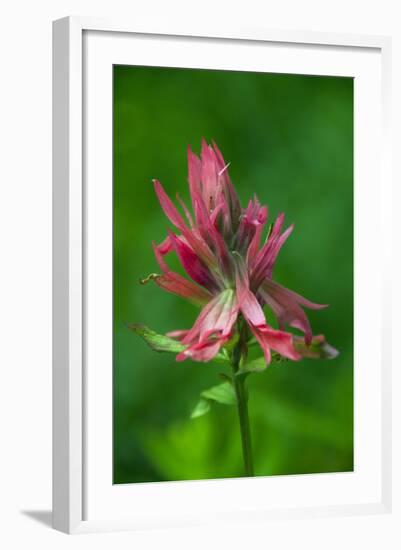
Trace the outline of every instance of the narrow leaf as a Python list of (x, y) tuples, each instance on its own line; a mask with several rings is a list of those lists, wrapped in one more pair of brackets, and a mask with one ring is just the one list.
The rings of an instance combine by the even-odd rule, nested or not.
[(245, 364), (241, 365), (240, 370), (239, 372), (244, 373), (262, 372), (263, 371), (267, 368), (267, 365), (264, 356), (262, 356), (257, 358), (245, 363)]
[(194, 409), (191, 414), (191, 418), (196, 418), (202, 416), (210, 411), (210, 402), (206, 399), (201, 398)]
[(140, 324), (132, 324), (127, 326), (134, 332), (144, 339), (147, 344), (155, 351), (160, 352), (164, 352), (179, 353), (184, 350), (186, 346), (175, 340), (167, 336), (159, 334), (144, 325)]
[[(144, 339), (151, 349), (158, 352), (162, 352), (179, 353), (184, 350), (187, 346), (172, 338), (165, 335), (159, 334), (146, 326), (141, 324), (129, 324), (128, 328)], [(211, 360), (218, 363), (225, 364), (230, 362), (228, 355), (222, 350)]]
[(286, 358), (275, 352), (271, 353), (271, 360), (268, 366), (263, 355), (257, 358), (247, 361), (243, 364), (241, 364), (238, 374), (251, 373), (258, 373), (262, 372), (269, 366), (278, 364), (283, 362), (287, 360)]
[(236, 398), (234, 389), (230, 382), (225, 382), (223, 383), (212, 387), (207, 390), (205, 390), (201, 393), (201, 397), (210, 400), (215, 401), (222, 404), (228, 405), (232, 405), (236, 404)]
[(226, 353), (224, 349), (223, 349), (210, 361), (215, 362), (216, 362), (220, 364), (230, 364), (230, 359), (228, 355)]

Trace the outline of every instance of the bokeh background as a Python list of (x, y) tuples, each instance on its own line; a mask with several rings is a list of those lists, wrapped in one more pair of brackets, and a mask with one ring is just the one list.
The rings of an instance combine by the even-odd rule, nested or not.
[(123, 66), (114, 69), (114, 471), (114, 483), (122, 483), (233, 477), (242, 476), (243, 468), (236, 408), (215, 404), (209, 414), (196, 419), (189, 419), (201, 391), (219, 382), (220, 366), (190, 362), (176, 363), (172, 355), (154, 353), (125, 324), (140, 321), (159, 332), (191, 327), (198, 313), (195, 307), (153, 285), (141, 286), (137, 281), (158, 268), (151, 249), (151, 241), (161, 242), (169, 225), (156, 200), (151, 180), (158, 177), (173, 198), (176, 192), (188, 199), (186, 150), (188, 143), (198, 153), (202, 136), (216, 141), (230, 165), (230, 173), (243, 204), (255, 191), (262, 203), (269, 205), (271, 220), (283, 210), (288, 224), (295, 222), (295, 230), (280, 253), (273, 278), (315, 302), (331, 304), (328, 309), (308, 313), (315, 334), (323, 333), (342, 354), (333, 361), (287, 362), (248, 377), (249, 405), (256, 475), (279, 475), (353, 470), (353, 80), (345, 78)]

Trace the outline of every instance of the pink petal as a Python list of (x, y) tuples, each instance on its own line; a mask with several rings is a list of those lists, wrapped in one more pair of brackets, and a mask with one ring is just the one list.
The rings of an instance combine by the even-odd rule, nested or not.
[(292, 291), (288, 289), (269, 279), (269, 280), (265, 281), (270, 289), (273, 289), (278, 295), (279, 293), (283, 296), (290, 298), (295, 301), (299, 304), (309, 309), (315, 310), (319, 310), (328, 307), (328, 304), (321, 304), (315, 303)]
[(177, 273), (170, 270), (157, 246), (153, 243), (152, 243), (155, 256), (164, 274), (153, 278), (156, 283), (159, 286), (169, 292), (188, 299), (193, 302), (199, 305), (203, 305), (210, 301), (211, 295), (206, 289), (200, 287), (189, 281)]
[(186, 359), (190, 358), (195, 361), (203, 362), (207, 362), (211, 360), (216, 356), (219, 351), (221, 347), (228, 339), (221, 339), (219, 340), (200, 343), (195, 344), (177, 355), (176, 358), (177, 361), (182, 361)]
[(181, 339), (182, 343), (189, 346), (177, 356), (177, 360), (181, 361), (189, 357), (197, 361), (208, 361), (214, 357), (225, 343), (230, 339), (233, 327), (237, 319), (238, 311), (234, 290), (227, 289), (218, 295), (203, 308), (194, 325)]
[(237, 277), (236, 281), (238, 305), (244, 317), (263, 350), (266, 362), (269, 365), (271, 356), (270, 348), (275, 350), (284, 356), (294, 360), (300, 359), (300, 355), (295, 350), (293, 344), (293, 338), (291, 334), (278, 330), (272, 328), (267, 325), (263, 310), (256, 297), (250, 290), (248, 277), (243, 262), (238, 258), (237, 269)]
[(188, 146), (188, 179), (193, 208), (194, 208), (194, 198), (196, 194), (201, 193), (201, 162), (199, 158), (192, 152), (190, 146)]
[(266, 362), (268, 365), (270, 358), (270, 349), (274, 350), (283, 356), (293, 360), (301, 360), (301, 355), (295, 350), (293, 342), (293, 335), (280, 330), (276, 330), (266, 325), (263, 326), (251, 326), (251, 329), (262, 348), (265, 354)]
[(219, 214), (225, 211), (226, 207), (223, 197), (221, 197), (220, 201), (216, 206), (213, 211), (210, 215), (210, 220), (211, 224), (215, 226)]
[(265, 244), (256, 256), (252, 266), (251, 286), (256, 292), (260, 285), (265, 278), (271, 277), (275, 261), (280, 250), (293, 229), (293, 225), (287, 228), (285, 232), (280, 235), (281, 228), (284, 220), (284, 215), (280, 213), (274, 225), (270, 236)]
[(167, 236), (163, 242), (156, 246), (161, 255), (163, 256), (167, 254), (173, 250), (173, 246), (171, 241), (170, 236)]
[(153, 242), (152, 243), (153, 250), (157, 261), (161, 269), (164, 273), (168, 273), (170, 272), (170, 268), (169, 267), (165, 261), (163, 256), (164, 256), (166, 250), (168, 251), (172, 248), (168, 248), (168, 247), (172, 247), (171, 240), (169, 236), (167, 242), (167, 238), (162, 244), (158, 246)]
[(279, 252), (281, 248), (294, 229), (294, 225), (292, 224), (277, 238), (275, 240), (272, 244), (271, 250), (270, 250), (268, 255), (267, 255), (264, 267), (265, 273), (269, 276), (271, 276), (272, 271)]
[(182, 217), (164, 190), (162, 186), (158, 180), (153, 180), (155, 191), (158, 198), (161, 206), (163, 210), (170, 222), (183, 232), (185, 231), (186, 225)]
[(187, 273), (194, 281), (210, 290), (215, 290), (219, 288), (207, 267), (202, 262), (190, 247), (173, 233), (169, 231), (170, 240), (175, 251), (183, 267)]
[[(259, 202), (255, 196), (253, 201), (249, 201), (248, 207), (241, 216), (239, 227), (236, 238), (235, 249), (244, 254), (248, 253), (248, 257), (253, 258), (256, 254), (257, 249), (259, 246), (260, 236), (267, 219), (267, 207), (261, 207)], [(252, 247), (251, 251), (248, 250), (251, 244), (252, 242)]]
[(219, 177), (223, 183), (223, 190), (230, 214), (232, 229), (235, 233), (238, 225), (241, 212), (241, 208), (239, 199), (228, 174), (227, 165), (219, 149), (214, 141), (212, 142), (218, 165)]
[(260, 296), (271, 308), (278, 318), (280, 328), (284, 328), (285, 324), (288, 324), (303, 331), (305, 335), (305, 341), (308, 345), (311, 341), (312, 333), (309, 321), (305, 313), (300, 305), (314, 309), (321, 309), (328, 306), (313, 303), (299, 295), (279, 285), (270, 279), (266, 279), (259, 289)]
[(250, 290), (246, 290), (242, 287), (238, 292), (238, 301), (240, 305), (240, 308), (244, 316), (248, 322), (254, 325), (264, 325), (266, 321), (263, 310), (255, 296)]
[(270, 307), (277, 317), (280, 329), (284, 330), (286, 324), (287, 324), (304, 332), (306, 342), (310, 343), (312, 335), (310, 324), (304, 311), (297, 304), (293, 303), (291, 305), (283, 306), (282, 304), (267, 293), (263, 292), (259, 288), (259, 293), (269, 307)]
[(211, 300), (201, 311), (193, 327), (188, 332), (187, 336), (184, 338), (183, 343), (188, 344), (195, 342), (200, 342), (205, 340), (213, 333), (220, 333), (227, 336), (230, 333), (238, 315), (238, 307), (234, 292), (229, 289), (224, 291)]
[(160, 287), (166, 291), (184, 298), (187, 299), (197, 305), (203, 306), (210, 298), (210, 295), (204, 290), (183, 278), (178, 274), (172, 271), (164, 275), (159, 275), (154, 278), (155, 283)]
[(195, 213), (200, 233), (205, 241), (207, 241), (216, 254), (217, 260), (221, 267), (223, 273), (229, 273), (231, 264), (230, 257), (227, 245), (220, 233), (211, 221), (210, 216), (202, 200), (198, 196), (195, 200)]
[(237, 273), (236, 276), (236, 285), (238, 305), (247, 321), (255, 325), (261, 325), (265, 323), (265, 318), (262, 307), (261, 307), (254, 294), (249, 290), (249, 281), (247, 269), (241, 256), (238, 253), (235, 257)]
[(247, 261), (250, 266), (253, 262), (259, 249), (262, 232), (265, 226), (267, 220), (268, 214), (267, 207), (261, 207), (259, 211), (257, 219), (258, 223), (256, 227), (255, 233), (250, 244), (248, 248), (247, 255)]
[(210, 211), (214, 209), (216, 202), (216, 198), (218, 191), (218, 168), (216, 156), (212, 148), (208, 146), (205, 140), (202, 140), (201, 157), (201, 169), (202, 191), (203, 201), (208, 211)]
[(204, 240), (197, 235), (187, 227), (182, 217), (166, 193), (158, 180), (154, 180), (154, 187), (161, 206), (169, 220), (180, 230), (187, 241), (199, 257), (208, 265), (215, 263), (215, 259), (214, 256)]
[(190, 213), (187, 207), (177, 192), (176, 197), (180, 204), (183, 209), (187, 219), (190, 225), (191, 229), (194, 227), (194, 222)]

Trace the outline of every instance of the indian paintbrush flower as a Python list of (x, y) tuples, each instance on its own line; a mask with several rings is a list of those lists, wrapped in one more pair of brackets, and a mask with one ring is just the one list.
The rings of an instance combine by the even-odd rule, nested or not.
[[(179, 350), (176, 358), (179, 362), (189, 358), (195, 361), (207, 362), (222, 356), (229, 357), (233, 368), (233, 382), (241, 420), (241, 431), (247, 475), (253, 475), (246, 405), (244, 398), (243, 380), (237, 376), (247, 370), (241, 368), (246, 360), (249, 346), (256, 343), (262, 348), (264, 366), (270, 365), (273, 356), (297, 361), (304, 357), (335, 357), (338, 352), (327, 344), (323, 335), (313, 336), (310, 324), (304, 309), (318, 310), (328, 306), (315, 303), (286, 288), (273, 279), (274, 268), (279, 252), (293, 230), (293, 224), (284, 230), (284, 214), (279, 214), (274, 222), (268, 226), (268, 208), (260, 204), (256, 196), (250, 199), (246, 208), (242, 208), (229, 176), (228, 166), (216, 144), (208, 145), (203, 139), (200, 159), (188, 148), (188, 179), (192, 208), (192, 213), (177, 194), (177, 200), (182, 210), (182, 214), (171, 200), (158, 180), (153, 181), (156, 194), (161, 206), (173, 229), (168, 229), (166, 238), (159, 244), (153, 243), (154, 254), (161, 270), (161, 274), (152, 274), (141, 282), (153, 281), (164, 290), (189, 300), (202, 308), (191, 329), (173, 331), (166, 336), (177, 340), (177, 349), (171, 343), (168, 351)], [(182, 276), (169, 268), (166, 256), (172, 253), (176, 254), (187, 277)], [(274, 328), (267, 323), (264, 311), (265, 306), (271, 309), (277, 320), (278, 328)], [(303, 338), (288, 331), (288, 326), (303, 332)]]
[[(188, 176), (193, 215), (178, 196), (184, 215), (180, 214), (158, 180), (154, 180), (154, 188), (163, 211), (176, 230), (169, 230), (166, 239), (159, 245), (153, 244), (154, 252), (162, 273), (149, 276), (163, 289), (199, 304), (203, 307), (191, 330), (173, 331), (170, 335), (180, 340), (187, 348), (177, 355), (178, 362), (190, 357), (196, 361), (210, 361), (238, 330), (237, 320), (242, 317), (251, 333), (261, 346), (267, 365), (271, 360), (271, 349), (290, 360), (299, 360), (304, 353), (296, 347), (293, 335), (285, 330), (287, 324), (304, 332), (304, 339), (307, 346), (312, 342), (311, 327), (303, 308), (320, 309), (327, 306), (314, 303), (277, 283), (272, 277), (274, 267), (279, 251), (293, 230), (293, 224), (283, 231), (284, 214), (280, 214), (270, 227), (265, 243), (261, 243), (262, 235), (267, 223), (268, 212), (267, 207), (260, 204), (256, 196), (251, 199), (245, 209), (241, 208), (239, 200), (228, 173), (228, 165), (214, 142), (212, 147), (203, 141), (200, 159), (188, 148)], [(173, 252), (177, 255), (188, 279), (169, 269), (164, 256)], [(275, 329), (267, 324), (263, 308), (266, 304), (277, 317), (279, 329)]]

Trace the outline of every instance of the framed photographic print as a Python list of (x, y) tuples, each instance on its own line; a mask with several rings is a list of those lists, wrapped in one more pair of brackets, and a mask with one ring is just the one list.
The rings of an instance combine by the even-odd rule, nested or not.
[(388, 300), (384, 274), (389, 255), (385, 243), (390, 186), (387, 138), (390, 42), (387, 38), (270, 31), (212, 32), (184, 29), (144, 29), (85, 18), (67, 18), (54, 22), (54, 394), (54, 527), (67, 532), (193, 524), (237, 518), (243, 521), (276, 517), (383, 512), (390, 510), (390, 358), (384, 306)]

